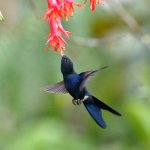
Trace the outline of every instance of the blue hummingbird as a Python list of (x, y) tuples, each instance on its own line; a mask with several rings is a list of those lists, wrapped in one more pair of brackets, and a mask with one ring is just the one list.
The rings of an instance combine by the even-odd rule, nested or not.
[[(79, 74), (74, 71), (73, 63), (71, 60), (71, 59), (64, 55), (61, 60), (61, 70), (63, 77), (63, 81), (56, 83), (56, 84), (44, 87), (43, 90), (49, 93), (69, 93), (73, 98), (72, 102), (73, 102), (74, 105), (79, 105), (82, 103), (83, 103), (89, 113), (98, 125), (102, 127), (102, 128), (106, 128), (106, 124), (102, 116), (102, 110), (106, 110), (116, 115), (121, 116), (121, 114), (115, 110), (98, 99), (89, 92), (88, 92), (86, 88), (87, 80), (88, 82), (91, 78), (91, 77), (95, 75), (99, 70), (87, 71), (83, 72)], [(107, 67), (104, 67), (100, 69), (103, 69)]]

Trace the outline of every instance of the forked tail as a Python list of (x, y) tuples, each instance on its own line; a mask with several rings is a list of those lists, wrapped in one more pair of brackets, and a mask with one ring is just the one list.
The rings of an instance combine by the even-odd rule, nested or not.
[(92, 96), (90, 97), (83, 102), (85, 107), (86, 107), (87, 110), (95, 121), (97, 121), (95, 122), (103, 128), (106, 128), (106, 124), (102, 116), (102, 112), (101, 110), (103, 109), (108, 111), (116, 115), (121, 116), (121, 114), (112, 108), (96, 98), (97, 97)]

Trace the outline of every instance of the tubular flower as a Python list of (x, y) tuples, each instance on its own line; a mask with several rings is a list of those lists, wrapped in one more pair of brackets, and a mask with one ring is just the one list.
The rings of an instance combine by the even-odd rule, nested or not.
[(43, 13), (43, 18), (46, 20), (48, 20), (52, 18), (62, 17), (62, 3), (60, 1), (56, 0), (47, 0), (48, 4), (48, 8), (44, 14)]
[(66, 44), (66, 43), (62, 36), (63, 36), (69, 39), (69, 34), (71, 34), (71, 32), (66, 31), (63, 27), (61, 23), (63, 16), (62, 18), (63, 14), (67, 21), (68, 20), (67, 16), (72, 16), (74, 12), (74, 8), (73, 5), (80, 7), (81, 7), (81, 5), (77, 3), (76, 3), (72, 0), (47, 0), (48, 6), (47, 10), (46, 11), (43, 15), (44, 20), (48, 21), (50, 28), (51, 31), (49, 35), (48, 34), (48, 39), (46, 43), (47, 45), (46, 49), (47, 49), (51, 46), (53, 47), (54, 51), (60, 51), (61, 57), (63, 54), (63, 50)]
[(95, 10), (95, 6), (96, 6), (98, 3), (99, 5), (101, 0), (90, 0), (90, 8), (93, 12)]
[(63, 55), (63, 50), (65, 46), (66, 43), (63, 38), (60, 38), (62, 37), (58, 34), (50, 33), (48, 36), (48, 40), (46, 44), (47, 44), (46, 50), (48, 50), (51, 45), (55, 51), (58, 51), (59, 50), (62, 57)]
[(72, 17), (74, 12), (75, 12), (73, 4), (74, 5), (78, 7), (83, 8), (83, 7), (81, 4), (77, 3), (76, 3), (72, 0), (64, 0), (64, 15), (66, 19), (66, 21), (68, 21), (68, 17), (66, 16), (71, 16)]
[[(75, 12), (74, 7), (75, 6), (76, 6), (80, 8), (84, 7), (80, 4), (73, 1), (75, 0), (47, 0), (48, 7), (44, 14), (43, 15), (43, 19), (49, 23), (50, 29), (51, 32), (49, 33), (48, 38), (46, 43), (47, 45), (46, 49), (49, 49), (50, 46), (52, 46), (55, 52), (56, 51), (60, 51), (61, 57), (63, 54), (63, 49), (65, 48), (66, 42), (63, 38), (64, 37), (68, 39), (69, 39), (69, 34), (71, 34), (71, 32), (66, 31), (63, 27), (61, 23), (63, 18), (65, 18), (66, 21), (68, 21), (68, 16), (72, 17), (74, 12)], [(101, 0), (90, 0), (90, 7), (93, 12), (95, 9), (95, 5), (100, 3)], [(87, 1), (89, 0), (85, 0)]]
[(56, 20), (52, 18), (49, 20), (49, 22), (51, 33), (48, 35), (48, 39), (46, 43), (47, 45), (46, 49), (47, 51), (49, 47), (52, 46), (55, 51), (58, 51), (59, 50), (62, 57), (63, 53), (64, 52), (62, 52), (64, 48), (66, 43), (64, 39), (60, 36), (62, 36), (62, 33), (65, 37), (69, 38), (69, 35), (67, 35), (71, 33), (69, 32), (64, 30), (64, 29), (61, 24), (60, 18), (56, 18), (58, 19)]
[(64, 30), (64, 29), (61, 23), (61, 19), (59, 18), (58, 17), (56, 21), (56, 25), (57, 33), (58, 31), (61, 35), (62, 34), (67, 38), (69, 38), (69, 34), (71, 34), (71, 32)]

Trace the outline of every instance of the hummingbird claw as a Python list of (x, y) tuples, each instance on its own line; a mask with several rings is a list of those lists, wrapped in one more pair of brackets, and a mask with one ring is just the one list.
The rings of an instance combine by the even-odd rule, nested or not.
[(75, 106), (76, 104), (76, 100), (74, 99), (72, 99), (72, 102)]
[(78, 99), (73, 99), (72, 102), (74, 105), (80, 105), (82, 102), (82, 100)]
[(86, 97), (85, 95), (83, 99), (73, 99), (72, 102), (74, 105), (80, 105), (90, 97), (86, 95)]

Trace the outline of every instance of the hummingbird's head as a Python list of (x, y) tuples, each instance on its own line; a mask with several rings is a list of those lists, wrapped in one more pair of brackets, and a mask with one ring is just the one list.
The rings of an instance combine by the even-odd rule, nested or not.
[(70, 74), (74, 72), (73, 65), (73, 61), (72, 63), (71, 59), (64, 55), (62, 56), (61, 65), (61, 70), (62, 74)]

